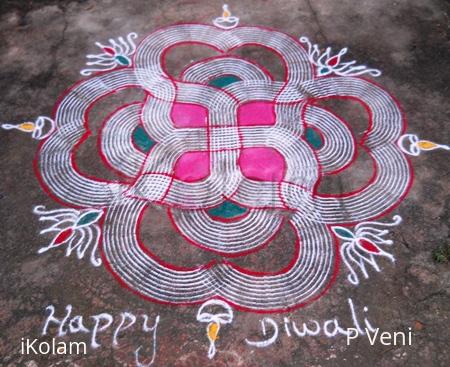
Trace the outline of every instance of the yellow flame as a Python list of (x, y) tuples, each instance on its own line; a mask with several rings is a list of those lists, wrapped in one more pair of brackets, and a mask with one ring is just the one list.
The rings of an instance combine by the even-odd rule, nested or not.
[(214, 342), (218, 339), (218, 335), (220, 327), (220, 324), (216, 322), (212, 322), (208, 325), (207, 332), (208, 338), (213, 342)]
[(231, 16), (231, 12), (229, 11), (227, 6), (224, 6), (223, 9), (223, 17), (226, 18), (230, 17)]
[(30, 132), (34, 131), (35, 125), (33, 122), (25, 122), (23, 123), (22, 123), (18, 126), (21, 130), (26, 132)]
[(434, 143), (430, 141), (424, 140), (422, 140), (417, 143), (417, 144), (420, 149), (427, 150), (433, 149), (438, 147), (438, 144)]

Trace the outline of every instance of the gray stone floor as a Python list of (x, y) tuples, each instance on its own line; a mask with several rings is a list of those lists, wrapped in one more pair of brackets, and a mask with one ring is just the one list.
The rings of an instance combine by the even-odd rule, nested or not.
[[(212, 361), (207, 358), (208, 343), (204, 325), (194, 319), (198, 307), (169, 307), (145, 301), (120, 286), (106, 269), (89, 266), (88, 261), (65, 256), (56, 250), (37, 256), (37, 250), (51, 238), (37, 235), (42, 227), (32, 212), (35, 205), (59, 208), (40, 187), (33, 170), (33, 157), (39, 144), (24, 133), (0, 130), (0, 217), (1, 221), (0, 240), (0, 366), (135, 366), (134, 350), (143, 344), (142, 356), (151, 356), (152, 337), (131, 328), (121, 334), (118, 346), (112, 347), (113, 326), (99, 335), (100, 347), (83, 356), (36, 356), (20, 354), (21, 338), (39, 338), (44, 341), (58, 333), (54, 326), (45, 338), (40, 336), (46, 318), (45, 307), (55, 305), (57, 317), (62, 318), (67, 304), (73, 305), (73, 315), (82, 315), (90, 331), (94, 322), (90, 316), (106, 312), (114, 316), (114, 327), (120, 322), (120, 313), (126, 311), (139, 315), (147, 313), (152, 321), (160, 314), (154, 366), (448, 366), (450, 362), (449, 299), (450, 269), (448, 263), (435, 263), (432, 257), (432, 249), (450, 242), (449, 221), (450, 195), (449, 172), (450, 154), (444, 151), (428, 152), (412, 159), (415, 181), (410, 193), (393, 213), (403, 216), (404, 222), (393, 230), (395, 264), (381, 259), (382, 273), (374, 273), (357, 288), (345, 281), (346, 272), (343, 266), (332, 288), (320, 300), (290, 313), (267, 315), (278, 323), (280, 335), (274, 344), (266, 348), (251, 348), (244, 340), (262, 338), (260, 321), (264, 315), (236, 311), (234, 323), (222, 327), (217, 344), (218, 353)], [(376, 80), (400, 100), (409, 122), (408, 131), (432, 141), (450, 144), (449, 66), (449, 3), (444, 0), (282, 0), (278, 1), (245, 0), (228, 4), (244, 25), (259, 25), (271, 27), (297, 37), (304, 35), (324, 46), (349, 47), (348, 57), (382, 70), (383, 75)], [(55, 1), (1, 0), (0, 8), (0, 122), (19, 122), (31, 120), (40, 115), (50, 115), (59, 95), (82, 77), (78, 73), (84, 66), (86, 54), (95, 52), (95, 43), (135, 31), (142, 37), (159, 27), (179, 22), (209, 23), (220, 14), (222, 3), (218, 1), (155, 1), (151, 0)], [(348, 298), (353, 300), (360, 318), (366, 317), (383, 331), (407, 331), (410, 327), (414, 334), (412, 346), (384, 346), (378, 343), (373, 346), (363, 336), (347, 346), (345, 337), (328, 338), (324, 335), (307, 337), (287, 336), (282, 324), (284, 316), (299, 323), (312, 319), (322, 322), (336, 317), (344, 325), (352, 326)], [(199, 250), (179, 251), (180, 240), (167, 222), (161, 209), (154, 209), (153, 217), (144, 219), (143, 235), (147, 240), (163, 244), (155, 249), (166, 260), (194, 265), (210, 259)], [(95, 130), (109, 109), (105, 103), (96, 111), (92, 121), (94, 136), (77, 152), (80, 169), (105, 178), (115, 178), (91, 160), (96, 148)], [(332, 192), (350, 189), (368, 174), (362, 167), (324, 188)], [(239, 261), (269, 270), (283, 265), (284, 256), (266, 251), (263, 256)], [(176, 71), (198, 55), (194, 48), (170, 55), (168, 66)], [(334, 106), (357, 125), (367, 116), (358, 106)], [(89, 341), (90, 332), (66, 336), (57, 340)], [(256, 50), (245, 55), (265, 59), (277, 74), (277, 66)], [(107, 103), (124, 103), (138, 96), (122, 95)]]

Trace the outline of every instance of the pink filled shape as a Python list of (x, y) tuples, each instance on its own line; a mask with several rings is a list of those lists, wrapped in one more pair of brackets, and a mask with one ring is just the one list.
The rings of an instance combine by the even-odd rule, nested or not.
[(171, 117), (175, 127), (180, 128), (190, 128), (207, 127), (207, 120), (208, 112), (206, 108), (202, 106), (193, 104), (181, 103), (174, 103), (171, 113)]
[(285, 174), (286, 166), (284, 158), (276, 149), (264, 147), (258, 148), (247, 148), (242, 150), (239, 160), (239, 166), (244, 176), (250, 179), (261, 181), (266, 181), (281, 182)]
[(209, 152), (196, 152), (187, 152), (181, 155), (181, 156), (177, 161), (174, 168), (174, 177), (180, 180), (187, 182), (194, 182), (199, 181), (209, 176), (210, 172), (210, 167)]
[(275, 119), (274, 104), (270, 102), (263, 102), (259, 101), (255, 102), (246, 103), (239, 107), (237, 112), (238, 116), (238, 124), (242, 126), (267, 125), (275, 125)]

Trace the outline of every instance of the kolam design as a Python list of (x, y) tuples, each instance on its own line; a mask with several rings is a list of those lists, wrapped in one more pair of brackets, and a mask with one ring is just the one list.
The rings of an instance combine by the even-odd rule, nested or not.
[[(340, 61), (344, 50), (333, 56), (329, 48), (324, 54), (304, 36), (300, 41), (280, 32), (260, 27), (238, 26), (238, 18), (225, 13), (216, 25), (182, 24), (159, 29), (135, 45), (136, 33), (105, 45), (98, 43), (103, 53), (90, 56), (89, 68), (81, 73), (87, 77), (72, 87), (61, 99), (52, 118), (51, 133), (44, 136), (36, 158), (36, 171), (42, 184), (50, 194), (71, 209), (46, 212), (41, 206), (38, 212), (53, 221), (54, 241), (41, 252), (70, 240), (69, 253), (76, 248), (80, 259), (87, 249), (76, 241), (93, 233), (102, 232), (90, 241), (95, 252), (97, 243), (103, 258), (91, 257), (96, 265), (107, 267), (122, 284), (145, 298), (156, 302), (174, 304), (200, 304), (216, 298), (241, 310), (259, 312), (278, 312), (300, 307), (317, 299), (330, 287), (343, 263), (351, 270), (349, 281), (358, 284), (358, 268), (367, 279), (366, 264), (378, 270), (377, 255), (393, 259), (382, 247), (392, 243), (382, 238), (388, 231), (370, 229), (371, 221), (391, 211), (406, 196), (413, 174), (407, 159), (408, 149), (398, 144), (406, 128), (405, 119), (396, 100), (386, 91), (362, 75), (377, 76), (380, 71)], [(150, 205), (166, 206), (174, 227), (189, 244), (214, 253), (225, 259), (193, 268), (180, 268), (163, 262), (152, 253), (152, 247), (163, 244), (141, 244), (138, 234), (142, 217)], [(88, 113), (103, 97), (129, 88), (138, 88), (146, 94), (142, 101), (122, 106), (110, 114), (100, 133), (98, 148), (106, 166), (128, 179), (121, 181), (107, 181), (84, 174), (74, 163), (75, 151), (89, 135)], [(282, 225), (292, 226), (297, 238), (297, 249), (289, 266), (279, 272), (269, 273), (250, 271), (234, 265), (233, 259), (259, 250), (277, 236)], [(359, 189), (342, 195), (320, 194), (317, 188), (325, 176), (335, 175), (352, 166), (356, 160), (358, 149), (365, 149), (373, 162), (373, 178)], [(364, 136), (357, 138), (345, 121), (317, 102), (331, 98), (351, 99), (366, 107), (370, 120)], [(204, 45), (217, 51), (217, 55), (189, 64), (178, 78), (170, 76), (165, 66), (165, 56), (171, 47), (187, 44)], [(278, 82), (262, 65), (231, 53), (238, 48), (258, 45), (280, 56), (285, 68), (285, 79)], [(70, 228), (57, 222), (67, 216)], [(348, 228), (359, 224), (354, 233)], [(20, 129), (31, 131), (34, 125)]]

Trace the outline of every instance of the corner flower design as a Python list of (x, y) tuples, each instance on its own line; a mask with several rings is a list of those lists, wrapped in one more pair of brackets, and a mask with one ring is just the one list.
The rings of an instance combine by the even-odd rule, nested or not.
[(355, 285), (359, 284), (359, 278), (353, 267), (357, 267), (366, 279), (370, 277), (365, 266), (370, 266), (378, 272), (382, 271), (377, 264), (377, 258), (385, 257), (394, 263), (395, 257), (382, 248), (385, 246), (392, 246), (393, 240), (386, 240), (382, 238), (390, 232), (385, 229), (380, 229), (376, 227), (390, 227), (399, 225), (403, 219), (400, 216), (396, 215), (391, 223), (369, 222), (363, 222), (355, 226), (354, 232), (345, 227), (337, 226), (332, 227), (333, 231), (343, 242), (340, 248), (341, 256), (350, 273), (348, 276), (348, 280)]
[(325, 51), (321, 52), (317, 44), (312, 44), (307, 37), (301, 37), (299, 41), (307, 45), (309, 59), (317, 68), (318, 76), (324, 76), (334, 74), (342, 76), (358, 76), (366, 73), (374, 77), (381, 76), (381, 71), (377, 69), (369, 68), (363, 65), (357, 65), (355, 60), (344, 62), (341, 60), (343, 55), (345, 55), (349, 50), (346, 48), (341, 49), (337, 54), (333, 55), (331, 47), (327, 47)]
[(46, 210), (44, 206), (40, 205), (34, 208), (33, 213), (39, 216), (39, 220), (52, 223), (49, 227), (40, 231), (41, 234), (52, 232), (56, 234), (50, 244), (38, 250), (39, 255), (52, 249), (64, 245), (66, 246), (66, 256), (70, 256), (75, 251), (78, 258), (82, 259), (89, 247), (91, 247), (90, 262), (96, 267), (101, 266), (102, 262), (97, 253), (100, 231), (99, 226), (96, 224), (103, 214), (103, 210), (97, 210), (93, 209), (84, 211), (78, 211), (74, 209), (64, 209)]
[(131, 55), (133, 55), (136, 50), (136, 46), (134, 40), (139, 36), (133, 32), (127, 35), (126, 39), (120, 36), (117, 40), (113, 39), (109, 39), (109, 44), (103, 44), (99, 42), (94, 43), (103, 51), (98, 54), (90, 54), (86, 56), (90, 61), (85, 64), (91, 68), (84, 69), (79, 73), (84, 76), (88, 76), (95, 72), (112, 70), (118, 67), (127, 67), (131, 66)]

